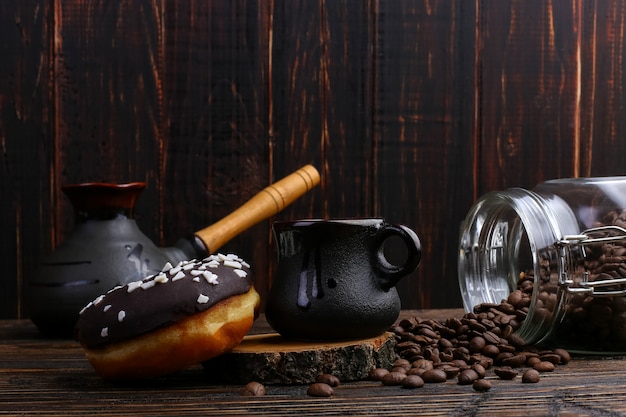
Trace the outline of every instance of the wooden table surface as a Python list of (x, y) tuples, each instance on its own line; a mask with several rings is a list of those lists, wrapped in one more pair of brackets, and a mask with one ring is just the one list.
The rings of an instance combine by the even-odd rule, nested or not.
[[(41, 337), (35, 327), (27, 320), (0, 320), (0, 415), (87, 415), (94, 416), (117, 415), (204, 415), (247, 415), (353, 415), (397, 416), (402, 415), (488, 416), (626, 416), (626, 358), (576, 357), (566, 366), (558, 366), (554, 372), (543, 374), (538, 384), (523, 384), (519, 377), (512, 381), (499, 380), (490, 372), (493, 388), (485, 393), (476, 392), (469, 386), (458, 385), (455, 380), (414, 389), (383, 386), (379, 382), (361, 381), (340, 384), (332, 398), (313, 398), (306, 394), (307, 386), (268, 386), (264, 397), (244, 397), (239, 394), (241, 386), (211, 384), (206, 381), (201, 366), (147, 383), (115, 384), (104, 381), (95, 374), (75, 341), (64, 339), (48, 339)], [(404, 311), (401, 315), (431, 318), (461, 317), (461, 310), (435, 310), (431, 311)], [(252, 330), (252, 334), (271, 331), (261, 316)]]

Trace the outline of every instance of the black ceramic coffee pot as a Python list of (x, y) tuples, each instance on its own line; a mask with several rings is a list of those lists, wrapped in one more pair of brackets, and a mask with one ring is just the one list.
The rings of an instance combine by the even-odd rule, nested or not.
[(76, 227), (69, 237), (58, 246), (53, 253), (41, 260), (37, 275), (28, 283), (27, 294), (29, 316), (43, 334), (49, 336), (71, 336), (80, 310), (90, 301), (114, 287), (142, 279), (161, 270), (167, 262), (175, 264), (183, 260), (203, 257), (215, 251), (235, 236), (255, 224), (277, 213), (318, 184), (320, 180), (319, 174), (313, 166), (307, 165), (263, 190), (228, 216), (187, 238), (180, 239), (173, 247), (158, 248), (138, 227), (133, 217), (135, 203), (146, 183), (138, 182), (125, 184), (87, 183), (66, 186), (62, 189), (70, 199), (76, 214)]
[(278, 258), (278, 264), (267, 299), (265, 313), (268, 324), (284, 337), (293, 339), (322, 341), (358, 339), (374, 337), (384, 333), (398, 318), (401, 308), (401, 301), (395, 286), (417, 268), (421, 259), (421, 243), (416, 233), (405, 225), (391, 224), (379, 218), (345, 219), (307, 219), (275, 222), (273, 228)]

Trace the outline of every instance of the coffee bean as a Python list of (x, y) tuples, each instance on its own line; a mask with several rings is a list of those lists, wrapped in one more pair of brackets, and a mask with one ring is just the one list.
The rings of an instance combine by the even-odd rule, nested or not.
[(390, 372), (388, 373), (382, 377), (381, 381), (383, 385), (390, 386), (401, 385), (403, 381), (408, 377), (405, 373), (394, 372)]
[(479, 379), (475, 381), (474, 381), (472, 385), (473, 389), (477, 391), (482, 392), (490, 390), (492, 387), (492, 385), (490, 381), (485, 379)]
[(340, 379), (335, 376), (331, 374), (322, 374), (317, 377), (316, 382), (323, 383), (325, 383), (332, 387), (336, 387), (340, 385)]
[(471, 338), (470, 343), (469, 350), (474, 353), (481, 352), (486, 345), (486, 342), (484, 338), (479, 336), (478, 336)]
[(403, 367), (393, 367), (391, 370), (391, 372), (398, 372), (406, 374), (407, 373), (407, 369)]
[(561, 360), (561, 356), (557, 354), (551, 353), (546, 353), (539, 356), (542, 361), (548, 361), (554, 364), (558, 364)]
[(459, 359), (456, 359), (452, 361), (451, 360), (450, 365), (459, 368), (464, 368), (468, 366), (467, 362), (464, 361)]
[(425, 383), (439, 383), (444, 382), (448, 379), (447, 378), (446, 372), (440, 369), (432, 369), (424, 372), (421, 376)]
[(527, 383), (535, 383), (539, 382), (540, 378), (540, 374), (537, 370), (533, 369), (528, 369), (523, 373), (522, 378), (522, 382)]
[(532, 367), (536, 364), (542, 361), (541, 360), (539, 357), (529, 357), (528, 359), (527, 357), (526, 364), (527, 366)]
[(555, 367), (555, 366), (552, 362), (546, 361), (541, 361), (533, 365), (533, 369), (534, 369), (540, 372), (550, 372), (554, 371)]
[(513, 314), (516, 308), (510, 303), (505, 301), (501, 303), (495, 307), (501, 312), (508, 316)]
[(408, 370), (409, 369), (411, 368), (411, 362), (405, 359), (398, 359), (394, 361), (393, 366), (394, 367), (403, 367)]
[(461, 371), (458, 376), (458, 384), (461, 385), (467, 385), (472, 384), (475, 380), (479, 379), (479, 375), (478, 374), (475, 370), (471, 369), (466, 369), (468, 370)]
[(522, 354), (518, 354), (518, 355), (513, 356), (502, 360), (502, 364), (506, 366), (516, 367), (520, 367), (524, 365), (526, 361), (526, 356)]
[(486, 369), (481, 364), (477, 363), (475, 364), (473, 364), (471, 369), (472, 369), (478, 374), (479, 378), (484, 378), (486, 375)]
[(449, 351), (441, 352), (440, 351), (439, 358), (441, 362), (449, 362), (453, 360), (454, 359), (453, 354), (451, 350), (447, 350)]
[(405, 388), (418, 388), (423, 387), (425, 383), (423, 379), (420, 376), (416, 375), (408, 375), (404, 380), (401, 385)]
[(313, 383), (308, 387), (307, 392), (308, 396), (321, 397), (330, 397), (334, 395), (334, 390), (330, 385), (323, 383)]
[(409, 330), (414, 329), (416, 325), (417, 327), (418, 322), (417, 318), (414, 317), (406, 319), (402, 319), (398, 324), (403, 330)]
[(500, 378), (506, 380), (510, 380), (515, 378), (518, 374), (518, 372), (512, 368), (508, 366), (502, 366), (504, 367), (499, 367), (494, 369), (494, 373)]
[(483, 335), (484, 338), (486, 342), (492, 344), (496, 344), (500, 342), (500, 337), (497, 336), (494, 332), (490, 331), (486, 331)]
[(438, 344), (441, 350), (451, 349), (454, 348), (454, 344), (448, 339), (443, 337), (439, 339)]
[(469, 325), (470, 329), (474, 330), (480, 334), (484, 333), (487, 329), (483, 324), (474, 319), (472, 319), (471, 321), (470, 319)]
[(517, 348), (515, 346), (508, 344), (503, 343), (499, 343), (497, 346), (499, 350), (503, 353), (513, 353), (517, 352)]
[(455, 317), (449, 317), (451, 318), (447, 318), (445, 322), (445, 327), (446, 327), (453, 330), (458, 329), (462, 324), (461, 320), (459, 318)]
[(428, 328), (422, 328), (418, 330), (417, 334), (425, 336), (431, 339), (435, 339), (438, 337), (437, 335), (432, 329)]
[(558, 348), (560, 349), (555, 349), (554, 352), (555, 354), (559, 355), (560, 359), (560, 363), (565, 364), (567, 364), (571, 359), (569, 352), (564, 349), (562, 349)]
[(420, 359), (418, 360), (413, 362), (412, 365), (413, 368), (419, 368), (427, 370), (429, 369), (433, 369), (433, 364), (432, 362), (425, 359)]
[(449, 379), (455, 378), (459, 373), (460, 372), (460, 368), (450, 365), (446, 365), (439, 368), (442, 370), (446, 373), (446, 378)]
[(369, 379), (376, 381), (381, 381), (384, 376), (390, 372), (386, 369), (382, 368), (375, 368), (369, 371)]
[(521, 304), (523, 298), (524, 298), (521, 290), (517, 290), (510, 293), (507, 300), (510, 305), (511, 305), (516, 309), (518, 309), (520, 304)]
[(420, 376), (427, 370), (420, 368), (412, 368), (406, 372), (406, 374), (407, 376), (414, 375)]
[(486, 328), (486, 332), (485, 333), (491, 329), (497, 329), (495, 322), (492, 319), (496, 317), (495, 313), (490, 312), (486, 314), (486, 318), (481, 319), (481, 324)]
[(506, 359), (515, 356), (512, 352), (500, 352), (502, 353), (498, 354), (494, 360), (498, 364), (503, 362)]
[(508, 339), (511, 345), (523, 348), (527, 344), (525, 339), (522, 338), (515, 333), (514, 333), (510, 335)]
[(493, 359), (484, 355), (480, 354), (473, 354), (470, 359), (470, 364), (475, 364), (477, 363), (481, 365), (485, 368), (490, 368), (493, 364)]
[(453, 358), (457, 360), (462, 360), (469, 363), (470, 357), (469, 349), (465, 347), (459, 347), (454, 351), (453, 356)]
[(264, 396), (266, 392), (264, 386), (260, 383), (255, 381), (251, 381), (253, 382), (250, 382), (242, 389), (241, 394), (243, 396)]
[(487, 345), (482, 349), (481, 353), (486, 356), (491, 357), (496, 357), (500, 352), (499, 348), (495, 345), (491, 344), (492, 345)]

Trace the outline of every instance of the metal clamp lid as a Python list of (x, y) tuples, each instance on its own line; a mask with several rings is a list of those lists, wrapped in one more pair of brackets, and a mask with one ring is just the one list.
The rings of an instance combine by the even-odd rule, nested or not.
[[(582, 275), (582, 279), (577, 283), (568, 276), (566, 259), (568, 251), (573, 247), (580, 247), (583, 258), (586, 258), (585, 247), (600, 243), (604, 243), (617, 242), (626, 240), (626, 229), (616, 226), (604, 226), (588, 229), (577, 235), (566, 235), (554, 244), (559, 249), (559, 266), (560, 270), (559, 283), (560, 287), (570, 294), (587, 294), (596, 297), (609, 297), (626, 295), (626, 277), (611, 279), (589, 281), (589, 272), (587, 269)], [(621, 286), (623, 287), (617, 290), (613, 289), (607, 289), (607, 287)], [(617, 235), (605, 236), (612, 232), (619, 234)], [(591, 237), (598, 234), (605, 235), (598, 237)]]

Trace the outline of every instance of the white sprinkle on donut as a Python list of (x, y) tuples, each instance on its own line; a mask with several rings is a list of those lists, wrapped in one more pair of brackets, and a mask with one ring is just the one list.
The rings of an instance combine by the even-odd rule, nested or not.
[(104, 298), (105, 296), (103, 295), (101, 295), (97, 297), (93, 302), (94, 305), (98, 305)]
[(199, 282), (201, 281), (199, 277), (195, 277), (191, 280), (194, 282)]
[(124, 310), (120, 310), (118, 313), (118, 322), (122, 322), (126, 316), (126, 314)]
[(235, 269), (234, 271), (238, 276), (243, 278), (247, 276), (247, 272), (241, 269)]
[(108, 291), (107, 290), (107, 294), (111, 293), (124, 287), (121, 287), (123, 286), (118, 285), (114, 287)]
[(83, 307), (79, 313), (79, 315), (83, 314), (85, 311), (86, 310), (92, 306), (93, 304), (93, 302), (89, 302), (85, 307)]
[(157, 283), (153, 280), (149, 281), (148, 281), (141, 284), (141, 288), (145, 290), (155, 286), (156, 284)]
[(155, 278), (154, 280), (155, 282), (160, 284), (165, 283), (167, 283), (169, 280), (165, 274), (158, 274)]
[(107, 312), (111, 307), (110, 303), (109, 305), (107, 305), (103, 308), (103, 312)]
[(169, 262), (167, 262), (162, 269), (162, 272), (166, 272), (173, 268), (172, 264)]
[(108, 337), (108, 327), (104, 327), (101, 331), (101, 337)]
[(209, 271), (204, 271), (203, 274), (203, 276), (208, 283), (213, 284), (215, 285), (219, 283), (217, 279), (218, 279), (218, 276), (215, 274)]
[(217, 268), (220, 264), (219, 262), (215, 260), (210, 260), (206, 265), (210, 268)]
[(142, 281), (133, 281), (135, 282), (130, 282), (128, 285), (127, 292), (130, 293), (137, 289), (137, 288), (141, 287), (142, 283)]
[(185, 277), (185, 274), (181, 271), (180, 271), (172, 278), (172, 282), (177, 281)]
[(225, 260), (224, 263), (225, 266), (228, 266), (237, 269), (241, 269), (242, 267), (241, 263), (231, 260)]
[(197, 299), (197, 303), (202, 304), (208, 303), (209, 299), (209, 297), (203, 294), (200, 294)]

